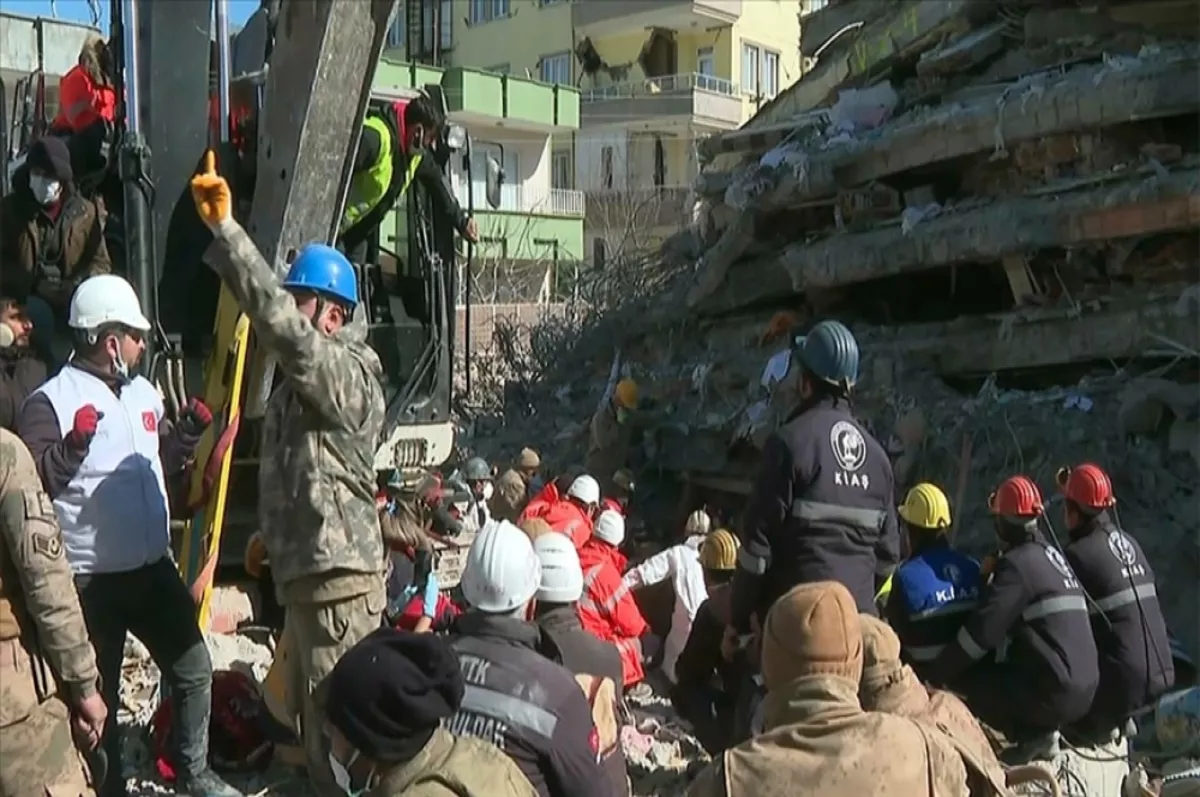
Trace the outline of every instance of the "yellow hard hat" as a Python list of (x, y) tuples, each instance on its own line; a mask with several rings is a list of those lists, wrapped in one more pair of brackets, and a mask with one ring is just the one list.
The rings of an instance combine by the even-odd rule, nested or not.
[(898, 513), (905, 521), (913, 526), (929, 529), (947, 529), (951, 524), (951, 515), (948, 499), (942, 490), (934, 484), (926, 482), (914, 486), (908, 493), (903, 504), (898, 509)]
[(639, 399), (639, 393), (637, 383), (631, 379), (622, 379), (616, 386), (614, 396), (617, 404), (622, 408), (631, 410), (637, 408)]
[(708, 534), (701, 545), (699, 552), (700, 565), (707, 570), (723, 571), (734, 570), (736, 563), (737, 553), (740, 545), (738, 540), (730, 531), (723, 529), (719, 529)]

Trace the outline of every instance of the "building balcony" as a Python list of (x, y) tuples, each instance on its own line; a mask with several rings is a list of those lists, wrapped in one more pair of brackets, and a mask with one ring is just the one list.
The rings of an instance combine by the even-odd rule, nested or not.
[(574, 0), (571, 5), (572, 23), (580, 35), (593, 37), (615, 35), (623, 33), (643, 33), (646, 29), (663, 28), (688, 32), (700, 32), (714, 27), (733, 24), (742, 15), (744, 0)]
[(661, 186), (652, 188), (619, 190), (604, 189), (588, 190), (585, 221), (588, 230), (623, 229), (634, 219), (641, 229), (683, 226), (689, 222), (691, 214), (691, 188), (687, 186)]
[[(553, 216), (571, 218), (583, 218), (585, 214), (585, 200), (583, 191), (561, 189), (539, 188), (527, 185), (506, 184), (501, 185), (501, 202), (495, 210), (501, 212), (542, 216)], [(484, 201), (486, 188), (484, 182), (476, 180), (473, 187), (473, 196), (476, 208), (483, 210), (492, 210)], [(457, 181), (454, 187), (456, 197), (463, 208), (468, 206), (468, 187), (463, 181)]]
[(581, 126), (618, 126), (655, 119), (682, 119), (721, 129), (735, 129), (743, 122), (743, 99), (737, 87), (729, 80), (699, 73), (687, 73), (650, 78), (586, 90), (581, 93)]

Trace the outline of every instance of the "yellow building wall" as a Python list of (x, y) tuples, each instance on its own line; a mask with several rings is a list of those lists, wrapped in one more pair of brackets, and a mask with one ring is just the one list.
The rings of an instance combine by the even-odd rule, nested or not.
[[(734, 68), (731, 79), (740, 86), (742, 71), (742, 42), (752, 44), (779, 53), (779, 73), (777, 90), (781, 92), (797, 80), (801, 74), (799, 47), (799, 3), (795, 0), (752, 0), (743, 4), (743, 14), (735, 24), (733, 30), (736, 46), (733, 50)], [(745, 119), (758, 110), (750, 99), (745, 99)]]
[(511, 74), (524, 76), (527, 70), (532, 79), (540, 79), (539, 60), (543, 55), (552, 55), (573, 49), (570, 2), (561, 2), (542, 7), (537, 0), (510, 0), (510, 17), (469, 26), (470, 0), (454, 0), (454, 48), (449, 58), (452, 65), (474, 67), (484, 69), (505, 64), (509, 65)]

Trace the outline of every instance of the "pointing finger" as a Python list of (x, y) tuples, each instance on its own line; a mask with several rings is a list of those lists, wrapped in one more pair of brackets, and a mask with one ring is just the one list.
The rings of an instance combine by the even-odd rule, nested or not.
[(213, 150), (209, 149), (205, 153), (204, 172), (207, 175), (211, 175), (216, 173), (215, 164), (215, 154)]

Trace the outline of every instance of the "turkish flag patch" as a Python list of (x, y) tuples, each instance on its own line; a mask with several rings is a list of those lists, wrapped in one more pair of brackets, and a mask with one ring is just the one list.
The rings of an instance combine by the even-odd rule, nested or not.
[(142, 414), (142, 419), (144, 428), (147, 432), (154, 433), (157, 431), (157, 419), (156, 414), (152, 411), (144, 411)]

